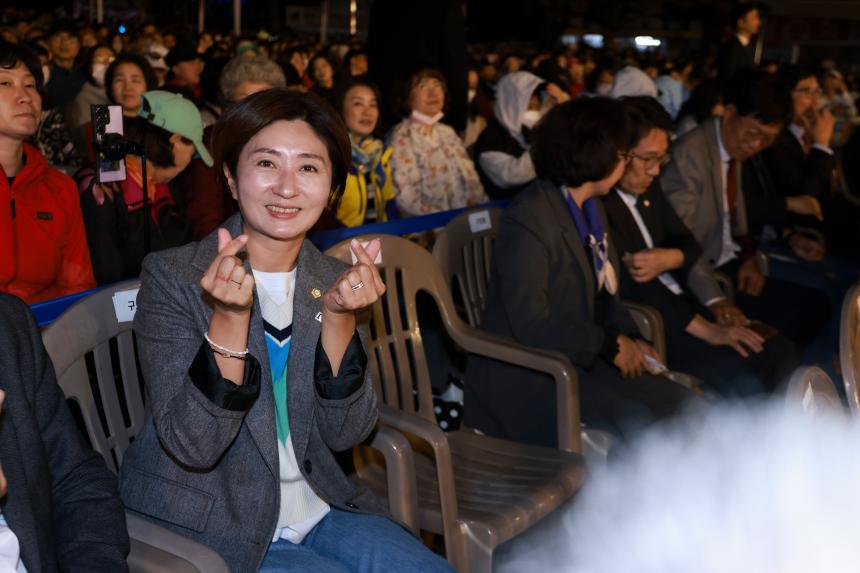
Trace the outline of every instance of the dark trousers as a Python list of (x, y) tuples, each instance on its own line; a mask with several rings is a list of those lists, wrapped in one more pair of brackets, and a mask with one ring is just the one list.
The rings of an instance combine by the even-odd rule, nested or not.
[(750, 353), (749, 358), (744, 358), (732, 348), (727, 346), (714, 346), (685, 332), (671, 333), (667, 341), (668, 357), (668, 365), (673, 370), (690, 374), (702, 380), (708, 390), (725, 397), (744, 397), (773, 391), (787, 378), (798, 364), (797, 352), (793, 343), (783, 336), (776, 336), (765, 343), (763, 351), (759, 353)]
[[(744, 293), (736, 292), (735, 303), (750, 319), (766, 323), (776, 328), (786, 337), (797, 345), (801, 352), (811, 345), (821, 336), (830, 336), (824, 332), (833, 310), (826, 295), (820, 291), (771, 277), (768, 277), (762, 293), (755, 297)], [(733, 284), (737, 289), (737, 272), (741, 262), (737, 258), (717, 269), (731, 278)]]

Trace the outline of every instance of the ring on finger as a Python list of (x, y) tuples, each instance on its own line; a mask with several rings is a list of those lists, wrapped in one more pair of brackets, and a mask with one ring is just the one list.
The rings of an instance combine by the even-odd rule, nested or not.
[(360, 281), (355, 285), (351, 285), (351, 288), (353, 292), (357, 291), (359, 290), (365, 286), (363, 282), (364, 281)]

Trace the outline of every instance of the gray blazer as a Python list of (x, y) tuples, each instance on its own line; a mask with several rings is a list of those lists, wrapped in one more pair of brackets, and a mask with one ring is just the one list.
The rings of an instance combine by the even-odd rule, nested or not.
[[(249, 353), (258, 360), (261, 373), (259, 391), (247, 407), (220, 407), (193, 383), (188, 373), (203, 343), (213, 310), (202, 298), (199, 280), (217, 253), (217, 230), (198, 243), (149, 255), (144, 261), (134, 329), (137, 336), (139, 359), (147, 389), (148, 411), (142, 432), (128, 450), (121, 469), (120, 490), (126, 507), (171, 529), (216, 548), (234, 571), (257, 571), (274, 533), (279, 509), (279, 468), (273, 390), (259, 302), (255, 293), (249, 336)], [(325, 400), (315, 385), (315, 353), (322, 325), (316, 318), (322, 309), (322, 298), (314, 298), (311, 293), (315, 288), (325, 291), (347, 266), (322, 254), (306, 239), (298, 257), (291, 351), (288, 364), (288, 412), (292, 439), (299, 468), (315, 492), (331, 506), (350, 511), (385, 513), (382, 501), (349, 480), (337, 463), (331, 450), (345, 450), (368, 437), (377, 419), (377, 402), (369, 375), (348, 395)], [(222, 225), (235, 237), (241, 233), (242, 219), (237, 213)], [(254, 361), (248, 360), (245, 379)]]
[[(688, 286), (702, 303), (724, 295), (712, 274), (714, 264), (719, 258), (722, 245), (723, 205), (723, 187), (722, 164), (719, 148), (717, 119), (709, 119), (700, 126), (686, 134), (674, 143), (671, 149), (672, 160), (661, 174), (660, 182), (665, 195), (680, 217), (696, 238), (703, 250), (703, 256), (691, 272), (688, 281)], [(735, 223), (739, 234), (745, 234), (746, 224), (745, 204), (741, 180), (742, 164), (737, 167), (737, 209)]]

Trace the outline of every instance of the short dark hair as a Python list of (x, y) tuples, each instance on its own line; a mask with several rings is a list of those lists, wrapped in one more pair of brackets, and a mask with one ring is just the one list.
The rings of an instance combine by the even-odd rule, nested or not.
[(304, 93), (284, 88), (275, 88), (255, 93), (229, 107), (214, 125), (212, 136), (212, 147), (217, 171), (220, 176), (224, 167), (235, 177), (239, 157), (244, 146), (261, 130), (278, 121), (305, 121), (326, 146), (332, 166), (332, 185), (329, 201), (330, 206), (336, 204), (343, 191), (351, 161), (351, 145), (346, 127), (339, 113), (320, 97), (312, 93)]
[(447, 82), (442, 72), (435, 68), (424, 65), (420, 65), (408, 74), (402, 82), (397, 103), (400, 115), (405, 118), (410, 116), (412, 112), (410, 105), (411, 93), (414, 88), (418, 86), (423, 79), (430, 78), (438, 80), (442, 85), (445, 101), (445, 107), (447, 107), (448, 97)]
[(731, 26), (737, 26), (737, 21), (745, 17), (752, 11), (757, 11), (762, 12), (762, 5), (758, 2), (739, 2), (733, 9), (731, 13)]
[(531, 154), (538, 178), (551, 180), (556, 185), (578, 187), (588, 182), (599, 181), (609, 176), (618, 163), (620, 154), (629, 149), (630, 131), (629, 120), (621, 102), (608, 97), (581, 98), (558, 105), (551, 109), (536, 126), (532, 133), (533, 143)]
[(346, 79), (337, 85), (336, 88), (334, 101), (338, 112), (343, 116), (343, 107), (345, 102), (346, 94), (355, 87), (361, 86), (366, 87), (372, 91), (377, 99), (377, 104), (381, 109), (381, 94), (379, 89), (375, 83), (366, 76), (354, 76)]
[(26, 45), (17, 44), (13, 44), (1, 39), (0, 40), (0, 68), (9, 70), (15, 68), (19, 63), (24, 65), (30, 73), (35, 78), (37, 90), (40, 94), (44, 93), (44, 79), (42, 71), (41, 62), (36, 52)]
[(787, 66), (777, 72), (776, 79), (779, 89), (788, 93), (795, 89), (798, 83), (802, 80), (812, 77), (818, 79), (818, 74), (815, 68), (809, 66), (796, 64)]
[(623, 104), (630, 123), (630, 137), (628, 145), (631, 150), (654, 129), (662, 130), (668, 133), (674, 130), (674, 125), (670, 116), (663, 106), (654, 98), (650, 96), (626, 96), (619, 99)]
[(121, 52), (116, 58), (108, 67), (105, 74), (105, 87), (107, 98), (111, 103), (116, 104), (111, 87), (119, 65), (127, 63), (133, 64), (137, 66), (141, 69), (146, 85), (146, 91), (154, 90), (158, 88), (158, 81), (152, 68), (148, 61), (142, 56), (132, 52)]
[(725, 106), (734, 105), (739, 116), (750, 116), (765, 124), (785, 123), (790, 120), (792, 113), (792, 107), (790, 93), (780, 89), (775, 79), (772, 75), (757, 69), (744, 69), (736, 73), (728, 82), (723, 91), (723, 102)]

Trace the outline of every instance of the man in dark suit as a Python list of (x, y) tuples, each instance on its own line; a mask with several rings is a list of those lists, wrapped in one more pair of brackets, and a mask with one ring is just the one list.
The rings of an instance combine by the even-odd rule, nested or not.
[[(608, 193), (624, 171), (628, 123), (620, 103), (604, 98), (587, 98), (555, 106), (535, 128), (532, 154), (538, 179), (515, 198), (503, 215), (494, 249), (487, 304), (481, 328), (529, 346), (560, 351), (571, 361), (578, 373), (582, 419), (586, 424), (607, 429), (625, 437), (637, 428), (675, 413), (690, 392), (664, 377), (652, 375), (646, 356), (654, 356), (653, 348), (639, 338), (634, 322), (618, 297), (617, 256), (607, 238), (608, 225), (598, 196)], [(470, 357), (466, 379), (464, 406), (466, 424), (496, 437), (550, 446), (556, 446), (555, 386), (545, 376), (513, 366)]]
[(23, 302), (12, 296), (0, 293), (0, 388), (5, 394), (0, 421), (0, 461), (8, 488), (1, 491), (0, 542), (4, 548), (19, 547), (5, 564), (0, 556), (0, 570), (16, 570), (22, 563), (28, 573), (62, 571), (99, 572), (127, 571), (126, 559), (129, 549), (124, 510), (117, 491), (117, 480), (107, 469), (101, 457), (85, 445), (71, 416), (33, 319)]
[(701, 248), (664, 196), (657, 180), (661, 168), (668, 160), (669, 132), (672, 128), (671, 118), (654, 97), (624, 97), (623, 102), (633, 127), (628, 163), (618, 185), (604, 199), (612, 239), (624, 262), (620, 275), (621, 297), (650, 305), (658, 309), (663, 318), (667, 342), (668, 366), (673, 369), (694, 374), (719, 393), (730, 395), (746, 395), (772, 389), (791, 371), (796, 362), (793, 345), (781, 336), (768, 341), (746, 326), (718, 324), (706, 318), (711, 315), (689, 292), (687, 282), (708, 280), (706, 268), (699, 264)]
[[(721, 118), (707, 121), (675, 142), (671, 149), (672, 161), (660, 175), (660, 182), (668, 200), (703, 248), (702, 264), (709, 270), (717, 269), (730, 277), (736, 292), (735, 305), (729, 302), (715, 281), (688, 285), (700, 301), (708, 307), (720, 323), (745, 325), (748, 316), (774, 326), (800, 347), (810, 344), (819, 334), (831, 311), (827, 299), (814, 290), (764, 275), (756, 261), (758, 238), (754, 230), (763, 228), (763, 221), (755, 221), (754, 214), (768, 211), (754, 205), (764, 197), (747, 189), (749, 179), (743, 176), (745, 164), (775, 140), (790, 114), (788, 95), (781, 92), (771, 77), (752, 69), (735, 75), (725, 91), (725, 111)], [(793, 209), (792, 203), (779, 199), (786, 209)]]
[(721, 45), (717, 56), (716, 65), (718, 78), (721, 86), (725, 86), (737, 72), (755, 67), (752, 39), (759, 33), (761, 26), (761, 16), (758, 4), (753, 2), (742, 2), (732, 11), (732, 20), (734, 27), (734, 33)]

